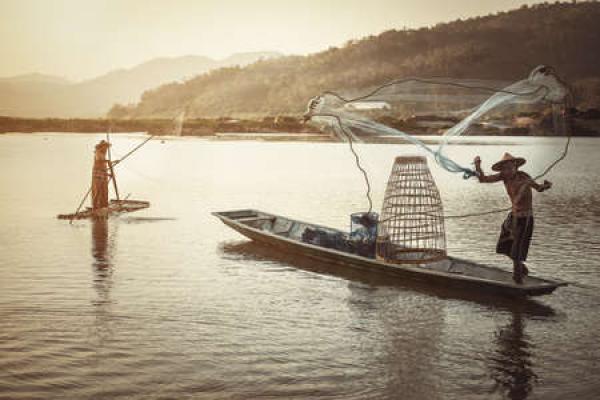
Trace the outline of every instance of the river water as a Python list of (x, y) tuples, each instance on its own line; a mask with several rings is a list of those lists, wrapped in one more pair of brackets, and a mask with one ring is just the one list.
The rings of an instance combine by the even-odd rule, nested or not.
[[(529, 264), (532, 274), (569, 281), (570, 286), (531, 301), (512, 301), (431, 287), (331, 267), (269, 250), (251, 243), (210, 215), (211, 211), (254, 208), (347, 230), (351, 213), (365, 210), (364, 182), (345, 143), (307, 143), (225, 142), (178, 138), (152, 141), (117, 168), (121, 196), (152, 201), (151, 209), (102, 223), (60, 221), (55, 214), (73, 212), (90, 183), (93, 146), (103, 135), (39, 134), (0, 136), (0, 399), (198, 398), (202, 399), (307, 398), (368, 399), (594, 399), (600, 397), (600, 314), (600, 181), (598, 177), (600, 139), (575, 139), (568, 156), (547, 177), (555, 184), (551, 191), (534, 195), (536, 226)], [(536, 175), (559, 154), (565, 139), (487, 138), (477, 145), (461, 144), (447, 148), (450, 155), (464, 164), (479, 154), (486, 169), (506, 151), (529, 159), (522, 169)], [(493, 253), (503, 213), (446, 222), (450, 254), (510, 268), (507, 260)], [(509, 202), (501, 184), (482, 185), (441, 170), (430, 163), (449, 215), (506, 207)], [(394, 156), (416, 152), (410, 145), (356, 145), (371, 179), (375, 207), (379, 208)], [(115, 159), (142, 141), (142, 136), (113, 136)]]

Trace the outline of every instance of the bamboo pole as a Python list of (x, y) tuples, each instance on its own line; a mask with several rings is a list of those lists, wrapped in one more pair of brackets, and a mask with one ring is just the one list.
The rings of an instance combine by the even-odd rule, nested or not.
[(106, 134), (108, 144), (109, 142), (108, 153), (108, 165), (110, 172), (111, 178), (117, 201), (121, 200), (120, 199), (118, 187), (116, 179), (116, 176), (114, 172), (111, 153), (110, 131), (110, 129), (109, 129)]

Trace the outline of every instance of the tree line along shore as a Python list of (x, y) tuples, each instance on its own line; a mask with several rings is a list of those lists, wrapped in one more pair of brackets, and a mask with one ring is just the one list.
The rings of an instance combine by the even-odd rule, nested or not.
[[(220, 134), (233, 133), (240, 135), (249, 134), (277, 133), (332, 136), (331, 127), (321, 127), (303, 122), (302, 116), (288, 116), (266, 117), (259, 119), (237, 119), (225, 117), (211, 119), (207, 118), (198, 118), (184, 119), (179, 131), (176, 120), (170, 118), (134, 119), (109, 119), (105, 118), (73, 119), (47, 118), (39, 119), (0, 116), (0, 133), (38, 133), (47, 132), (104, 133), (109, 131), (119, 133), (145, 132), (149, 134), (162, 136), (173, 135), (207, 137), (216, 136)], [(499, 127), (483, 123), (474, 126), (472, 131), (466, 133), (472, 135), (523, 136), (555, 136), (550, 115), (530, 114), (520, 114), (515, 116), (508, 126)], [(396, 129), (412, 134), (421, 135), (442, 135), (445, 130), (459, 122), (457, 119), (432, 115), (430, 116), (413, 116), (405, 118), (382, 117), (377, 121)], [(583, 136), (600, 137), (600, 109), (578, 110), (574, 109), (568, 119), (571, 134), (575, 136)], [(365, 132), (365, 136), (372, 136)]]
[(108, 131), (125, 133), (132, 132), (146, 132), (153, 135), (212, 136), (221, 133), (233, 132), (238, 133), (322, 133), (319, 129), (303, 123), (301, 118), (291, 117), (279, 117), (275, 118), (267, 117), (260, 120), (246, 120), (227, 118), (205, 119), (186, 119), (181, 126), (181, 131), (177, 132), (177, 123), (172, 118), (130, 119), (82, 118), (72, 119), (48, 118), (41, 119), (6, 117), (0, 117), (0, 133), (72, 132), (77, 133), (103, 133)]

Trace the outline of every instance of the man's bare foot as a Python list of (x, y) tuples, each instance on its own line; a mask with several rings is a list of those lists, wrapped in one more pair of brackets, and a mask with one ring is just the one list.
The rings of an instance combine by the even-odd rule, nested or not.
[(518, 284), (522, 284), (523, 280), (521, 275), (517, 273), (513, 273), (513, 278), (514, 282)]

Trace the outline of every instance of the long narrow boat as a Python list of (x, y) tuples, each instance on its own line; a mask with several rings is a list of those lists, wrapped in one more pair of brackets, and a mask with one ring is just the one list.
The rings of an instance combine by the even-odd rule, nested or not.
[(396, 264), (387, 262), (305, 242), (302, 238), (307, 229), (324, 231), (334, 235), (345, 235), (344, 232), (331, 228), (304, 222), (252, 209), (245, 209), (212, 213), (225, 224), (248, 238), (287, 252), (311, 258), (316, 260), (362, 270), (393, 275), (408, 279), (424, 282), (428, 284), (462, 288), (471, 291), (481, 291), (515, 297), (538, 296), (552, 293), (558, 287), (567, 285), (567, 283), (529, 276), (524, 277), (522, 284), (516, 284), (512, 279), (512, 273), (499, 268), (453, 257), (449, 257), (433, 262), (417, 264)]

